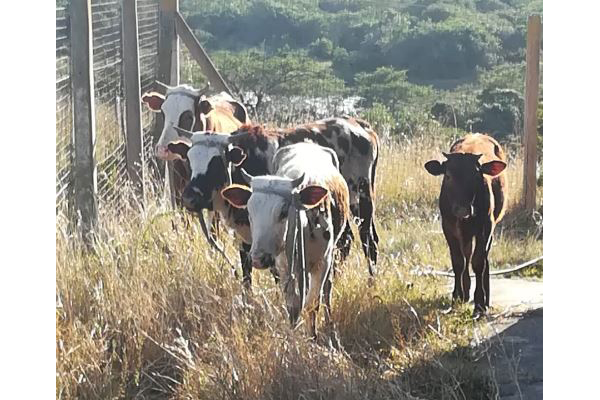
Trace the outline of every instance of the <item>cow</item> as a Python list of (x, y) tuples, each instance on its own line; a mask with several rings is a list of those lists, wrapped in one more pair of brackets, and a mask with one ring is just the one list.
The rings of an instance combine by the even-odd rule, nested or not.
[[(241, 183), (245, 182), (239, 170), (233, 173), (229, 170), (231, 165), (239, 165), (244, 158), (240, 149), (233, 148), (229, 141), (230, 135), (216, 132), (198, 132), (187, 135), (188, 140), (171, 142), (168, 146), (169, 151), (191, 166), (191, 178), (183, 193), (182, 202), (188, 211), (202, 215), (203, 209), (218, 213), (226, 225), (234, 231), (236, 237), (239, 241), (239, 253), (242, 267), (243, 283), (246, 288), (251, 288), (251, 265), (248, 255), (251, 243), (250, 228), (247, 210), (233, 207), (223, 199), (220, 193), (230, 182)], [(186, 132), (177, 128), (184, 137)]]
[[(226, 204), (213, 205), (211, 201), (217, 197), (221, 190), (227, 183), (229, 164), (234, 167), (231, 176), (233, 183), (244, 184), (241, 168), (253, 175), (264, 175), (272, 173), (272, 160), (277, 149), (286, 145), (307, 140), (328, 148), (332, 148), (338, 157), (341, 171), (350, 189), (350, 208), (355, 217), (359, 217), (359, 229), (363, 245), (363, 249), (369, 264), (369, 271), (373, 277), (377, 256), (377, 248), (378, 238), (374, 222), (375, 167), (377, 163), (379, 147), (378, 137), (365, 121), (349, 118), (331, 118), (310, 124), (306, 124), (287, 130), (269, 130), (258, 126), (244, 125), (227, 139), (221, 138), (221, 148), (218, 152), (214, 147), (214, 139), (210, 141), (211, 149), (197, 150), (190, 154), (190, 158), (196, 158), (196, 169), (192, 168), (192, 179), (183, 194), (184, 202), (189, 210), (199, 212), (204, 208), (217, 208), (234, 231), (240, 231), (237, 237), (242, 237), (247, 223), (247, 217), (233, 210)], [(244, 282), (248, 288), (251, 284), (251, 266), (245, 257), (250, 247), (249, 242), (242, 241), (240, 252)], [(351, 227), (347, 225), (346, 230), (338, 245), (341, 249), (341, 257), (345, 258), (348, 254), (352, 235)], [(171, 152), (178, 152), (180, 157), (186, 158), (190, 146), (180, 142), (174, 142), (168, 146)], [(193, 136), (195, 141), (194, 147), (200, 147), (207, 143), (200, 139), (206, 132), (191, 133), (180, 130), (180, 135)]]
[[(471, 280), (469, 273), (470, 262), (476, 277), (476, 286), (474, 296), (474, 316), (478, 317), (485, 313), (490, 304), (489, 253), (491, 247), (494, 228), (504, 215), (506, 207), (506, 180), (504, 171), (507, 165), (505, 153), (497, 141), (491, 137), (483, 134), (469, 134), (455, 142), (451, 147), (449, 153), (442, 153), (446, 159), (442, 164), (436, 160), (427, 161), (424, 168), (434, 176), (444, 175), (439, 198), (439, 205), (442, 221), (442, 227), (450, 252), (452, 265), (455, 277), (453, 296), (453, 301), (469, 301)], [(473, 239), (475, 239), (475, 247), (473, 250)]]
[[(375, 224), (375, 176), (379, 153), (379, 137), (366, 121), (349, 117), (340, 118), (334, 117), (287, 129), (266, 130), (259, 126), (244, 125), (236, 132), (232, 133), (230, 142), (240, 148), (247, 157), (237, 168), (242, 168), (252, 174), (261, 174), (265, 170), (272, 171), (271, 160), (273, 155), (278, 148), (291, 144), (306, 141), (311, 141), (335, 151), (339, 161), (340, 171), (347, 183), (350, 193), (350, 209), (358, 224), (363, 252), (367, 260), (370, 277), (374, 277), (378, 254), (378, 237)], [(348, 224), (342, 240), (343, 256), (347, 255), (352, 238), (351, 228)]]
[(174, 187), (176, 203), (181, 206), (181, 196), (191, 176), (191, 170), (188, 163), (183, 161), (175, 154), (168, 152), (168, 143), (177, 140), (186, 140), (185, 136), (181, 138), (174, 128), (178, 127), (186, 130), (201, 131), (214, 131), (230, 133), (236, 130), (243, 124), (250, 122), (246, 109), (243, 104), (234, 100), (231, 96), (224, 92), (208, 98), (204, 95), (210, 86), (198, 91), (191, 86), (184, 84), (174, 87), (167, 86), (157, 81), (158, 85), (167, 90), (165, 95), (155, 92), (144, 93), (141, 100), (154, 112), (162, 112), (164, 119), (164, 123), (161, 135), (155, 147), (155, 154), (157, 158), (167, 161), (173, 161), (174, 177)]
[(275, 268), (280, 278), (280, 285), (284, 295), (291, 324), (295, 326), (303, 310), (308, 314), (307, 325), (309, 334), (316, 340), (317, 334), (316, 316), (323, 297), (326, 325), (330, 325), (332, 277), (335, 245), (342, 235), (350, 215), (348, 186), (339, 171), (338, 155), (330, 149), (309, 142), (288, 145), (277, 150), (272, 160), (274, 175), (253, 177), (247, 175), (250, 187), (237, 184), (230, 185), (222, 191), (222, 196), (234, 207), (248, 209), (252, 241), (250, 256), (254, 268)]

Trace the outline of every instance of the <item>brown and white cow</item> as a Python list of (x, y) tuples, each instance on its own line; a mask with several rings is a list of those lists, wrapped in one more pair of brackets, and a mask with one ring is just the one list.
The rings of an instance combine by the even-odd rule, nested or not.
[(179, 135), (175, 127), (196, 131), (214, 131), (228, 133), (235, 131), (242, 125), (250, 122), (246, 109), (243, 104), (235, 100), (225, 92), (209, 97), (204, 96), (209, 86), (201, 90), (197, 90), (190, 86), (184, 84), (173, 87), (158, 83), (166, 89), (165, 95), (155, 92), (146, 93), (142, 96), (142, 100), (153, 112), (162, 112), (164, 119), (164, 123), (161, 135), (155, 147), (155, 156), (160, 159), (173, 161), (175, 198), (180, 206), (182, 194), (191, 177), (191, 170), (188, 163), (178, 158), (176, 154), (168, 151), (168, 144), (175, 140), (187, 141), (187, 138)]
[[(502, 218), (506, 208), (505, 194), (506, 178), (503, 172), (506, 167), (506, 157), (499, 143), (489, 136), (481, 134), (469, 134), (451, 145), (449, 154), (443, 153), (446, 160), (441, 163), (436, 160), (428, 161), (424, 166), (431, 175), (444, 175), (439, 201), (443, 231), (449, 247), (455, 279), (453, 294), (453, 300), (469, 301), (471, 280), (468, 267), (471, 262), (476, 278), (476, 285), (474, 297), (475, 309), (473, 313), (477, 316), (486, 311), (490, 304), (489, 253), (491, 248), (493, 231), (496, 225)], [(473, 238), (476, 244), (473, 250)]]
[[(183, 195), (189, 210), (199, 212), (205, 208), (211, 208), (219, 211), (232, 228), (242, 237), (247, 228), (247, 217), (227, 205), (220, 204), (217, 197), (222, 189), (228, 182), (228, 164), (237, 164), (231, 175), (233, 183), (243, 184), (242, 168), (252, 175), (265, 175), (273, 172), (272, 163), (275, 152), (282, 146), (304, 141), (311, 141), (324, 147), (333, 149), (340, 161), (340, 169), (350, 189), (350, 207), (352, 212), (359, 220), (359, 229), (364, 251), (369, 264), (369, 270), (373, 276), (377, 255), (378, 236), (375, 229), (374, 218), (374, 209), (375, 171), (378, 155), (379, 143), (376, 133), (371, 130), (366, 122), (349, 118), (331, 118), (310, 124), (306, 124), (287, 130), (268, 130), (258, 126), (245, 125), (227, 139), (223, 138), (221, 149), (214, 149), (214, 138), (208, 141), (200, 139), (206, 132), (193, 133), (195, 151), (189, 153), (189, 158), (195, 160), (192, 164), (192, 178)], [(243, 257), (249, 250), (249, 242), (243, 242), (240, 251), (244, 281), (250, 286), (252, 265)], [(339, 244), (342, 258), (348, 255), (352, 234), (349, 224)], [(188, 157), (189, 146), (179, 143), (174, 143), (168, 146), (174, 151), (179, 151), (182, 157)]]
[(226, 187), (221, 194), (235, 207), (248, 209), (252, 241), (250, 253), (253, 267), (260, 268), (275, 267), (280, 277), (280, 281), (291, 323), (295, 326), (303, 309), (308, 315), (307, 323), (309, 332), (315, 339), (317, 334), (316, 319), (322, 296), (324, 300), (326, 324), (330, 324), (332, 277), (335, 245), (342, 235), (349, 217), (349, 192), (345, 181), (340, 173), (336, 154), (331, 149), (308, 142), (294, 144), (280, 148), (272, 159), (274, 175), (250, 177), (250, 187), (236, 184)]

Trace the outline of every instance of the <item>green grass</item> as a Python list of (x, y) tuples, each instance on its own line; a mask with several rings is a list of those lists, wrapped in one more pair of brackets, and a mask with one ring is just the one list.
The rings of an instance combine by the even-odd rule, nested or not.
[[(449, 269), (448, 251), (441, 230), (436, 202), (440, 180), (427, 174), (422, 165), (429, 159), (438, 157), (450, 144), (433, 136), (384, 145), (377, 176), (377, 210), (381, 257), (375, 286), (367, 287), (367, 266), (357, 244), (335, 278), (332, 305), (333, 318), (344, 351), (331, 351), (324, 331), (315, 342), (309, 340), (303, 327), (290, 329), (279, 290), (270, 275), (256, 270), (252, 294), (245, 294), (238, 279), (233, 278), (225, 262), (208, 248), (197, 223), (182, 211), (169, 211), (156, 193), (147, 193), (145, 209), (134, 201), (125, 201), (118, 210), (102, 206), (96, 244), (89, 252), (79, 238), (68, 233), (67, 222), (59, 213), (57, 220), (57, 309), (57, 398), (296, 399), (409, 399), (414, 397), (433, 399), (474, 399), (494, 397), (495, 384), (487, 373), (472, 366), (477, 352), (469, 344), (479, 324), (471, 320), (472, 305), (460, 305), (448, 314), (441, 312), (450, 306), (449, 279), (411, 274), (419, 266)], [(519, 263), (540, 254), (543, 248), (537, 225), (520, 214), (512, 197), (507, 219), (498, 226), (491, 257), (493, 268)], [(520, 161), (512, 160), (508, 172), (510, 196), (520, 195)], [(232, 259), (236, 259), (235, 243), (225, 234), (221, 235)]]

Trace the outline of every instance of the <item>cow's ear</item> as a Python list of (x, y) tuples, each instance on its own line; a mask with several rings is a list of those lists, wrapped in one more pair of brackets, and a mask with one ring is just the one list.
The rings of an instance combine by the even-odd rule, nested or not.
[(172, 142), (168, 144), (168, 149), (171, 153), (175, 154), (181, 158), (181, 159), (186, 160), (187, 158), (187, 154), (191, 146), (185, 142), (177, 141), (176, 142)]
[(227, 151), (226, 155), (226, 159), (230, 162), (236, 167), (241, 165), (247, 157), (247, 155), (245, 151), (241, 148), (237, 146), (233, 146), (230, 150)]
[(199, 109), (200, 113), (204, 114), (208, 114), (213, 108), (213, 107), (210, 101), (206, 99), (204, 99), (199, 102)]
[(482, 173), (492, 176), (496, 176), (501, 173), (505, 169), (507, 165), (505, 162), (499, 160), (495, 160), (482, 164), (481, 169)]
[(237, 184), (232, 184), (221, 191), (221, 196), (229, 203), (234, 207), (239, 208), (246, 208), (249, 199), (252, 193), (251, 189), (249, 187)]
[(154, 92), (149, 92), (151, 93), (146, 93), (142, 96), (142, 100), (150, 109), (151, 110), (155, 112), (159, 112), (161, 111), (161, 107), (165, 99), (165, 98), (162, 94)]
[(328, 194), (328, 190), (321, 186), (315, 185), (311, 185), (306, 187), (299, 192), (300, 201), (308, 210), (318, 205), (324, 198)]
[(437, 160), (431, 160), (424, 164), (425, 169), (432, 175), (436, 176), (441, 175), (445, 173), (445, 165)]

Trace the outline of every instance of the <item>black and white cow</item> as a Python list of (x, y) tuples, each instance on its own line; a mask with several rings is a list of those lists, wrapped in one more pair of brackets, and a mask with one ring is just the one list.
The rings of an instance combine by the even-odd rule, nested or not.
[(350, 215), (348, 186), (340, 173), (336, 154), (331, 149), (308, 142), (281, 147), (273, 156), (272, 167), (275, 174), (250, 178), (250, 187), (234, 184), (224, 189), (222, 195), (234, 207), (248, 210), (252, 242), (250, 253), (253, 268), (275, 268), (279, 276), (291, 322), (294, 326), (303, 310), (308, 313), (307, 323), (309, 332), (315, 339), (317, 334), (316, 319), (322, 296), (324, 300), (326, 324), (330, 324), (332, 277), (335, 245), (342, 235)]

